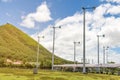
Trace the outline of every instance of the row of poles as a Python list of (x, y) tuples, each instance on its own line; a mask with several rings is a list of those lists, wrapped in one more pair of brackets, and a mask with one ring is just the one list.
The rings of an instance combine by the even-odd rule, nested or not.
[[(107, 64), (109, 62), (108, 59), (108, 52), (109, 46), (103, 46), (103, 64)], [(76, 60), (76, 45), (81, 43), (79, 42), (75, 42), (74, 40), (73, 44), (74, 42), (74, 63), (75, 65), (77, 61)], [(98, 40), (98, 56), (99, 54), (99, 38)], [(102, 63), (99, 63), (99, 55), (98, 58), (98, 63), (100, 64)], [(90, 62), (89, 58), (87, 63), (91, 63)], [(81, 63), (83, 63), (83, 59), (81, 59)], [(94, 63), (92, 58), (92, 65)], [(99, 36), (101, 35), (96, 35)], [(87, 59), (86, 58), (86, 60), (87, 60)]]
[[(86, 66), (85, 65), (86, 64), (86, 60), (85, 59), (86, 59), (86, 46), (85, 45), (86, 45), (86, 32), (85, 29), (86, 29), (86, 15), (85, 14), (86, 14), (86, 10), (88, 10), (88, 9), (93, 9), (94, 11), (95, 7), (82, 7), (82, 10), (83, 10), (83, 72), (85, 74), (86, 73)], [(55, 49), (55, 31), (57, 28), (61, 28), (61, 26), (58, 26), (58, 27), (55, 26), (52, 27), (53, 28), (53, 48), (52, 48), (52, 70), (54, 70), (54, 49)], [(36, 63), (36, 68), (38, 68), (39, 65), (39, 63), (38, 63), (38, 57), (39, 57), (39, 42), (40, 41), (39, 38), (45, 38), (42, 36), (42, 37), (38, 36), (38, 51), (37, 51), (37, 63)], [(99, 37), (105, 37), (105, 35), (97, 35), (97, 38), (98, 38), (98, 66), (99, 66)], [(76, 50), (75, 50), (76, 44), (80, 44), (80, 42), (74, 42), (74, 65), (76, 60), (75, 60)], [(105, 58), (103, 57), (103, 64), (105, 60)], [(98, 67), (99, 68), (99, 67)], [(99, 69), (98, 69), (99, 70)]]

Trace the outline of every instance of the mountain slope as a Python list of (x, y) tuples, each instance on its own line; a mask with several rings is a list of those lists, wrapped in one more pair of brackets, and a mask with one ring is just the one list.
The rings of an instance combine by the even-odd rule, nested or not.
[[(12, 25), (7, 23), (7, 24), (0, 26), (0, 58), (8, 59), (13, 60), (18, 60), (28, 62), (35, 62), (36, 60), (37, 44), (38, 46), (37, 42), (30, 37), (26, 34), (20, 30), (16, 28), (16, 27)], [(49, 63), (49, 67), (51, 64), (51, 56), (52, 56), (50, 52), (42, 46), (40, 44), (40, 51), (39, 60), (41, 64), (47, 66)], [(64, 63), (69, 62), (65, 60), (58, 57), (55, 57), (55, 63), (60, 64), (60, 63)]]

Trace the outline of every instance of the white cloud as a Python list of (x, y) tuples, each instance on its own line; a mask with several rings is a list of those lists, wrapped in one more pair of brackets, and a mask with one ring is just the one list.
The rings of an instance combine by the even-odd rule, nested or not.
[(73, 24), (71, 23), (79, 23), (77, 22), (82, 21), (82, 17), (81, 19), (82, 15), (79, 15), (79, 13), (77, 13), (72, 16), (70, 16), (62, 20), (55, 22), (57, 23), (56, 26), (60, 25), (64, 25), (69, 23)]
[(102, 0), (100, 1), (104, 1), (116, 3), (120, 3), (120, 0)]
[(120, 3), (120, 0), (106, 0), (109, 2), (113, 2)]
[[(103, 52), (102, 50), (103, 46), (110, 46), (110, 48), (115, 48), (120, 47), (120, 23), (119, 25), (120, 18), (116, 17), (113, 15), (106, 17), (104, 16), (110, 13), (112, 13), (112, 11), (109, 11), (113, 9), (113, 5), (112, 5), (109, 3), (105, 4), (101, 4), (100, 6), (98, 6), (94, 12), (87, 12), (86, 15), (86, 58), (91, 60), (92, 63), (92, 58), (96, 64), (97, 60), (97, 34), (104, 34), (107, 36), (104, 38), (100, 38), (100, 63), (104, 62), (103, 61)], [(83, 33), (83, 14), (81, 13), (76, 13), (72, 16), (69, 16), (63, 19), (59, 20), (57, 20), (55, 25), (58, 26), (62, 25), (62, 28), (60, 29), (56, 29), (55, 50), (55, 54), (65, 59), (72, 60), (73, 60), (73, 41), (79, 41), (82, 43), (79, 45), (77, 45), (77, 60), (80, 61), (81, 61), (83, 54), (82, 49), (83, 43), (82, 39)], [(49, 27), (42, 31), (39, 35), (44, 35), (45, 37), (45, 39), (43, 40), (41, 40), (42, 45), (44, 45), (47, 49), (51, 51), (52, 49), (52, 27), (51, 29), (49, 25)], [(109, 53), (109, 61), (114, 61), (118, 63), (120, 62), (119, 57), (120, 59), (120, 54), (116, 51), (110, 50)], [(35, 34), (31, 36), (34, 37), (32, 38), (37, 39), (37, 35)], [(119, 10), (118, 7), (117, 9)], [(115, 5), (114, 6), (115, 8)]]
[(115, 6), (114, 4), (112, 7), (111, 5), (111, 8), (106, 12), (109, 13), (112, 15), (116, 15), (120, 14), (120, 5)]
[(36, 10), (37, 11), (33, 13), (29, 13), (27, 16), (23, 16), (21, 17), (23, 21), (22, 20), (21, 26), (24, 26), (28, 28), (32, 28), (35, 27), (35, 22), (46, 22), (52, 20), (51, 15), (50, 17), (51, 13), (46, 3), (47, 2), (43, 2)]

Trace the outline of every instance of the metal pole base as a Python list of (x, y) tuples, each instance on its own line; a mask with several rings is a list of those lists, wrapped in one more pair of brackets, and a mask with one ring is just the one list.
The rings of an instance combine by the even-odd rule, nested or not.
[(84, 74), (89, 74), (86, 72), (81, 72)]
[(38, 74), (38, 68), (34, 68), (33, 70), (33, 74)]

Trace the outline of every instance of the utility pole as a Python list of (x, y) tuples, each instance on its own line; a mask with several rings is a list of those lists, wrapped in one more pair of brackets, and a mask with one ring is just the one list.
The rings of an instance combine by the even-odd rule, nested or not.
[(103, 64), (105, 64), (105, 46), (103, 46)]
[(55, 27), (53, 25), (52, 29), (53, 27), (53, 46), (52, 50), (53, 48), (52, 53), (52, 70), (54, 70), (54, 55), (55, 43), (55, 29), (57, 28), (61, 28), (61, 26)]
[(80, 42), (75, 42), (74, 40), (73, 44), (74, 42), (74, 71), (75, 71), (76, 59), (76, 44), (80, 44)]
[(44, 36), (40, 37), (39, 35), (38, 38), (38, 45), (36, 57), (36, 68), (34, 68), (34, 72), (32, 73), (37, 74), (38, 73), (39, 63), (39, 54), (40, 52), (39, 47), (40, 43), (39, 45), (40, 39), (40, 38), (44, 38)]
[(99, 37), (105, 37), (104, 33), (103, 35), (97, 35), (98, 45), (98, 67), (97, 71), (100, 72), (99, 63)]
[(83, 11), (83, 74), (87, 73), (86, 72), (86, 65), (85, 67), (86, 61), (85, 62), (86, 55), (86, 51), (85, 47), (86, 49), (85, 44), (86, 46), (85, 39), (85, 34), (86, 36), (85, 32), (86, 34), (85, 30), (86, 29), (85, 26), (86, 21), (85, 23), (85, 17), (86, 9), (95, 9), (95, 7), (86, 7), (88, 8), (82, 7)]
[(107, 50), (106, 53), (106, 63), (107, 65), (109, 61), (108, 60), (108, 54), (109, 46), (107, 46), (106, 49)]

